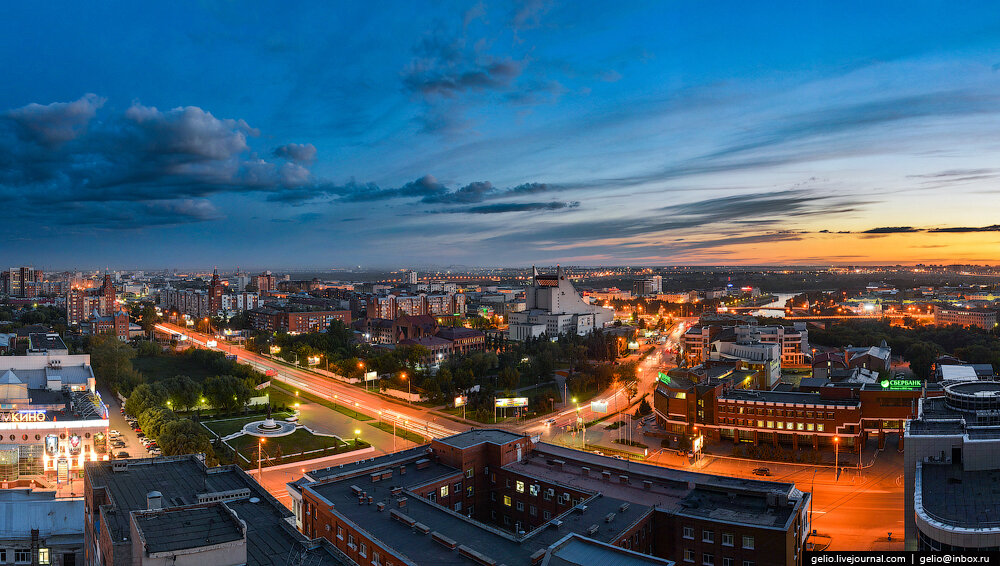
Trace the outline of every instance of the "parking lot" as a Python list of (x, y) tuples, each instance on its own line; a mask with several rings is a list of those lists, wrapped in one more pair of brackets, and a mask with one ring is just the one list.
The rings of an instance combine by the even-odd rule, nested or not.
[(114, 458), (123, 452), (127, 454), (126, 458), (145, 458), (153, 455), (143, 445), (138, 434), (134, 431), (132, 426), (121, 412), (121, 406), (116, 396), (108, 392), (101, 391), (102, 397), (109, 409), (110, 423), (109, 430), (118, 431), (119, 435), (110, 434), (110, 452)]

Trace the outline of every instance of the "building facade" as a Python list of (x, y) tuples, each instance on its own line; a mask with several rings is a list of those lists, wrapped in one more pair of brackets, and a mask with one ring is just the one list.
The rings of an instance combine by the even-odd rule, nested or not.
[(948, 325), (955, 324), (963, 326), (971, 326), (990, 330), (997, 326), (997, 312), (995, 309), (975, 308), (965, 308), (935, 305), (934, 310), (934, 323), (937, 325)]
[(509, 338), (518, 341), (545, 333), (551, 336), (563, 333), (570, 332), (582, 335), (588, 334), (596, 328), (602, 328), (611, 323), (614, 317), (612, 310), (587, 303), (574, 288), (559, 266), (554, 274), (539, 274), (537, 269), (533, 268), (532, 286), (525, 290), (526, 307), (524, 311), (508, 313)]

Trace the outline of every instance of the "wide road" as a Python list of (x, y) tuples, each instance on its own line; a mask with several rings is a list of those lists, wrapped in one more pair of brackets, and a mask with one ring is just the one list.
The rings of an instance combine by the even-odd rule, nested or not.
[[(273, 370), (274, 374), (268, 377), (296, 389), (353, 409), (401, 428), (415, 432), (427, 438), (438, 438), (462, 432), (470, 427), (436, 415), (426, 409), (389, 400), (381, 396), (308, 370), (291, 367), (212, 336), (167, 323), (157, 323), (156, 330), (167, 335), (180, 334), (187, 337), (189, 342), (200, 348), (215, 350), (237, 356), (237, 361), (264, 371)], [(208, 341), (215, 341), (220, 345), (213, 347), (208, 345)]]

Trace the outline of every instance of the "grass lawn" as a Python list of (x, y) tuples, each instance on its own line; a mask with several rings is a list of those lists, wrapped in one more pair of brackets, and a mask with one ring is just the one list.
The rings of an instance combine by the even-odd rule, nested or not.
[(185, 375), (200, 383), (215, 374), (210, 369), (187, 356), (173, 355), (163, 355), (152, 357), (137, 357), (132, 360), (133, 367), (143, 375), (147, 381), (156, 381), (180, 375)]
[[(265, 414), (252, 415), (253, 416), (214, 420), (206, 421), (202, 421), (202, 424), (220, 436), (226, 436), (234, 433), (242, 429), (244, 425), (267, 418)], [(290, 412), (276, 412), (271, 415), (277, 420), (282, 420), (292, 415)]]
[[(300, 427), (292, 434), (285, 436), (266, 439), (264, 445), (264, 458), (270, 458), (270, 465), (292, 462), (305, 459), (317, 458), (369, 446), (363, 441), (359, 441), (356, 446), (353, 439), (346, 443), (334, 437), (315, 435)], [(256, 465), (258, 437), (250, 435), (244, 435), (229, 441), (230, 446), (254, 465)], [(247, 461), (237, 458), (245, 466)], [(316, 450), (323, 450), (323, 452), (311, 452)], [(303, 452), (310, 452), (307, 454), (299, 454)]]
[[(426, 442), (423, 436), (396, 426), (395, 431), (396, 436), (413, 442), (417, 444), (423, 444)], [(375, 423), (368, 423), (369, 425), (384, 431), (391, 433), (394, 431), (393, 425), (385, 422), (379, 422)]]

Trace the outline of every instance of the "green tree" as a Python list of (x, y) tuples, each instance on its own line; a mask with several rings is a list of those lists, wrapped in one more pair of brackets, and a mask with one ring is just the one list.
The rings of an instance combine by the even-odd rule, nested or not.
[(208, 436), (201, 426), (188, 419), (180, 419), (166, 423), (162, 428), (157, 442), (165, 455), (177, 455), (205, 453), (207, 465), (217, 465), (217, 459)]
[(156, 310), (153, 304), (148, 302), (143, 302), (137, 317), (140, 325), (147, 334), (147, 336), (151, 336), (155, 326), (159, 320), (159, 318), (156, 313)]
[(189, 377), (184, 375), (178, 375), (162, 381), (161, 383), (172, 408), (179, 411), (185, 411), (197, 405), (202, 392), (201, 385)]
[(229, 374), (207, 378), (203, 384), (204, 395), (210, 404), (217, 409), (223, 409), (228, 413), (245, 406), (253, 394), (253, 390), (242, 380)]
[(168, 423), (174, 421), (178, 418), (173, 411), (168, 408), (162, 407), (154, 407), (145, 410), (138, 418), (140, 426), (145, 434), (154, 439), (158, 439), (163, 427)]
[(904, 356), (910, 363), (910, 368), (919, 379), (925, 380), (929, 378), (932, 365), (936, 359), (941, 353), (940, 347), (936, 344), (930, 342), (921, 341), (912, 343), (905, 351)]
[(127, 414), (133, 415), (137, 417), (148, 409), (163, 406), (166, 397), (161, 387), (157, 384), (142, 383), (134, 388), (126, 401), (124, 408)]
[(519, 372), (513, 366), (508, 366), (500, 370), (498, 377), (498, 384), (501, 389), (513, 390), (517, 388), (520, 378)]
[(635, 415), (637, 418), (642, 417), (648, 415), (652, 412), (652, 408), (644, 396), (638, 407)]
[(110, 386), (112, 390), (121, 392), (118, 385), (125, 378), (131, 378), (134, 371), (132, 360), (136, 354), (135, 350), (127, 344), (120, 342), (116, 337), (108, 335), (99, 335), (90, 337), (89, 348), (91, 356), (91, 362), (95, 375)]

